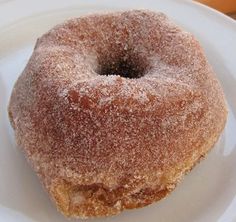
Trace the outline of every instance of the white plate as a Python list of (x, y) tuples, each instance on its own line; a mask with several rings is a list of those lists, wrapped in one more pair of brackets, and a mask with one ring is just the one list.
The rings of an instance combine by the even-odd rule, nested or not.
[[(113, 218), (107, 218), (107, 222), (147, 221), (180, 222), (200, 221), (205, 222), (227, 222), (236, 221), (236, 96), (236, 23), (222, 14), (193, 2), (180, 0), (138, 0), (134, 1), (124, 0), (114, 1), (104, 0), (84, 1), (84, 3), (75, 0), (57, 1), (51, 1), (43, 0), (39, 1), (23, 0), (19, 1), (9, 0), (0, 1), (0, 143), (0, 221), (41, 222), (57, 221), (59, 222), (68, 221), (58, 213), (41, 186), (36, 176), (26, 162), (22, 154), (16, 146), (14, 141), (13, 132), (9, 125), (7, 114), (7, 105), (13, 84), (25, 65), (32, 51), (36, 38), (56, 24), (68, 18), (94, 11), (135, 8), (147, 8), (165, 12), (179, 24), (194, 34), (200, 41), (205, 50), (207, 56), (223, 86), (229, 106), (229, 116), (226, 128), (221, 139), (207, 158), (191, 172), (170, 196), (160, 202), (138, 210), (127, 211)], [(98, 219), (97, 221), (103, 221), (103, 219)]]

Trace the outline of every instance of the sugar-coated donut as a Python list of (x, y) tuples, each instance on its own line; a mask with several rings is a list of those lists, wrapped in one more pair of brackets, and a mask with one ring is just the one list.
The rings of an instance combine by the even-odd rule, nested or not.
[(9, 105), (9, 117), (15, 132), (17, 143), (23, 149), (26, 156), (60, 211), (67, 216), (84, 218), (118, 214), (125, 209), (142, 207), (161, 199), (171, 192), (182, 178), (215, 144), (226, 122), (227, 112), (223, 92), (198, 42), (192, 35), (173, 24), (164, 14), (143, 10), (126, 11), (91, 15), (69, 20), (55, 27), (38, 39), (32, 55), (26, 67), (14, 86)]

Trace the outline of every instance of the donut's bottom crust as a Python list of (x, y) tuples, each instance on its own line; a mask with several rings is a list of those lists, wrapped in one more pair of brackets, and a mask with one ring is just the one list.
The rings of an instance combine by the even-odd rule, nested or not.
[(83, 218), (108, 216), (115, 215), (126, 209), (131, 209), (143, 207), (152, 203), (160, 200), (170, 193), (187, 173), (198, 163), (204, 158), (210, 149), (215, 143), (218, 137), (214, 137), (208, 141), (208, 144), (206, 144), (200, 149), (189, 159), (164, 172), (164, 180), (163, 180), (157, 184), (134, 191), (135, 190), (130, 191), (123, 187), (117, 187), (113, 189), (104, 188), (102, 184), (82, 185), (72, 185), (66, 181), (51, 187), (50, 192), (51, 196), (56, 203), (58, 210), (62, 212), (65, 216), (70, 217)]

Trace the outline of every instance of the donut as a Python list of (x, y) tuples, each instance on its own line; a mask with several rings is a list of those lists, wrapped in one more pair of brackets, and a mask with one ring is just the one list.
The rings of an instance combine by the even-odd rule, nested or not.
[(72, 19), (54, 27), (37, 40), (32, 56), (14, 86), (9, 104), (9, 118), (15, 134), (16, 140), (56, 206), (65, 216), (83, 218), (115, 215), (126, 209), (131, 209), (146, 206), (163, 198), (173, 190), (183, 177), (188, 172), (204, 157), (217, 141), (226, 123), (227, 109), (222, 89), (199, 43), (194, 36), (178, 27), (162, 13), (145, 10), (132, 10), (92, 14)]

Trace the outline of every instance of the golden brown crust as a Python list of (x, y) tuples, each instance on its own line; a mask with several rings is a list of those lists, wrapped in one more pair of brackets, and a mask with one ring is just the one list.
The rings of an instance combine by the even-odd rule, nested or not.
[[(164, 14), (140, 10), (93, 15), (70, 20), (52, 29), (38, 40), (33, 53), (24, 71), (17, 81), (13, 90), (9, 106), (9, 118), (15, 131), (17, 143), (22, 147), (28, 159), (60, 211), (65, 215), (79, 218), (114, 215), (125, 209), (141, 207), (163, 198), (173, 189), (186, 172), (190, 170), (199, 159), (207, 153), (217, 140), (225, 124), (227, 113), (223, 92), (198, 43), (193, 36), (177, 27)], [(120, 59), (132, 72), (129, 78), (117, 75), (103, 75), (109, 72), (115, 74), (113, 64), (119, 64), (119, 72), (123, 71)]]
[[(199, 153), (198, 159), (192, 158), (185, 162), (179, 164), (174, 168), (163, 173), (164, 176), (157, 186), (158, 187), (149, 187), (138, 189), (140, 181), (133, 181), (132, 184), (136, 189), (135, 191), (128, 186), (124, 187), (123, 185), (112, 190), (105, 188), (102, 184), (82, 185), (75, 185), (70, 184), (65, 181), (60, 181), (60, 183), (53, 188), (52, 195), (56, 200), (58, 209), (67, 216), (72, 217), (79, 217), (81, 218), (96, 217), (114, 215), (125, 209), (131, 209), (143, 207), (163, 198), (171, 192), (181, 180), (183, 175), (189, 172), (201, 160), (205, 157), (209, 150), (206, 151), (208, 147), (212, 147), (218, 139), (218, 137), (212, 136), (201, 150), (206, 150), (202, 153)], [(127, 181), (131, 178), (127, 177)]]

